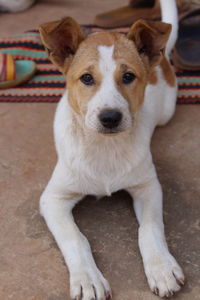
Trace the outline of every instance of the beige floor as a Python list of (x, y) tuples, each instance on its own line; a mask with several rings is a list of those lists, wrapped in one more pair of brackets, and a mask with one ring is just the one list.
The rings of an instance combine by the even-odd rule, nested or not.
[[(49, 178), (56, 160), (52, 136), (52, 122), (56, 104), (16, 104), (1, 103), (0, 108), (0, 281), (0, 299), (31, 300), (69, 300), (68, 274), (59, 250), (38, 213), (38, 199)], [(175, 117), (166, 127), (157, 129), (153, 139), (152, 147), (155, 163), (164, 192), (164, 214), (167, 239), (171, 250), (184, 269), (187, 279), (187, 284), (174, 299), (181, 300), (199, 300), (200, 290), (200, 262), (199, 251), (200, 247), (199, 238), (200, 223), (199, 218), (200, 200), (200, 137), (199, 133), (200, 123), (200, 106), (178, 105)], [(158, 298), (149, 291), (144, 274), (137, 243), (137, 224), (132, 208), (131, 200), (123, 191), (110, 198), (104, 198), (98, 202), (90, 198), (80, 204), (75, 210), (75, 218), (80, 227), (91, 243), (94, 255), (99, 267), (110, 282), (113, 290), (114, 300), (153, 300)], [(38, 1), (38, 4), (26, 12), (14, 15), (5, 14), (0, 16), (1, 37), (36, 27), (41, 23), (67, 15), (75, 17), (82, 23), (91, 23), (96, 13), (124, 3), (124, 1), (99, 1), (95, 0), (61, 1)]]
[(38, 0), (34, 6), (23, 12), (14, 14), (0, 14), (0, 37), (4, 37), (11, 34), (16, 34), (23, 31), (31, 29), (36, 28), (41, 24), (49, 21), (58, 19), (66, 16), (70, 16), (74, 18), (82, 24), (90, 24), (93, 22), (95, 14), (100, 13), (106, 10), (112, 9), (128, 3), (128, 0), (125, 1), (121, 0), (81, 0)]

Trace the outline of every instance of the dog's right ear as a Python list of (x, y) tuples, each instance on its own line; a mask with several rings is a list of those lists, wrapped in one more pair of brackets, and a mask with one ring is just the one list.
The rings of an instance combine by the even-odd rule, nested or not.
[(80, 27), (76, 21), (70, 17), (67, 17), (59, 21), (50, 22), (40, 26), (39, 29), (41, 39), (48, 54), (51, 61), (59, 68), (61, 72), (66, 73), (76, 51), (80, 43), (80, 42), (84, 40), (84, 36), (82, 32)]

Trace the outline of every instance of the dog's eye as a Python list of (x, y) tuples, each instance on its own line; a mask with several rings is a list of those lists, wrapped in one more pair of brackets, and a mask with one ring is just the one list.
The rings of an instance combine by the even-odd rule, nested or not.
[(124, 84), (128, 84), (134, 81), (135, 77), (135, 75), (131, 72), (128, 72), (124, 73), (122, 77), (122, 81)]
[(92, 75), (88, 73), (83, 74), (80, 78), (81, 82), (85, 84), (86, 85), (93, 85), (95, 83), (94, 79)]

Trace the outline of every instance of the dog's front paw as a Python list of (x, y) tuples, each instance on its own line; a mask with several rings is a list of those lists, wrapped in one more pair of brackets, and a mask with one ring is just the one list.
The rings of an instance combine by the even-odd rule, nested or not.
[(76, 300), (102, 300), (111, 299), (111, 290), (108, 281), (106, 280), (98, 269), (92, 270), (94, 269), (90, 269), (86, 270), (81, 270), (78, 272), (74, 273), (70, 275), (70, 289), (71, 299)]
[(181, 287), (181, 285), (184, 285), (184, 275), (181, 268), (180, 267), (177, 263), (173, 256), (169, 255), (163, 256), (156, 256), (148, 262), (146, 262), (145, 267), (145, 271), (149, 285), (152, 291), (156, 294), (161, 297), (168, 297), (172, 296), (175, 292), (179, 291)]

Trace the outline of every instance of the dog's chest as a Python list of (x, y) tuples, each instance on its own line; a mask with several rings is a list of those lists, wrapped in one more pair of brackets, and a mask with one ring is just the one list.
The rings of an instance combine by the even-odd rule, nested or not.
[(73, 175), (73, 181), (70, 188), (75, 192), (79, 192), (84, 194), (105, 195), (109, 195), (118, 190), (126, 188), (133, 185), (138, 180), (138, 163), (141, 159), (142, 152), (135, 148), (133, 143), (128, 142), (124, 143), (123, 139), (120, 144), (119, 141), (113, 141), (103, 145), (93, 143), (89, 146), (85, 147), (76, 147), (76, 151), (73, 150), (68, 153), (68, 165)]
[(129, 169), (127, 165), (123, 164), (122, 160), (108, 159), (102, 159), (98, 156), (94, 155), (94, 157), (90, 157), (89, 159), (85, 159), (76, 161), (74, 165), (72, 166), (73, 170), (76, 180), (76, 188), (79, 187), (80, 191), (85, 194), (104, 195), (110, 195), (114, 192), (120, 189), (124, 188), (127, 183), (127, 173), (129, 173)]

